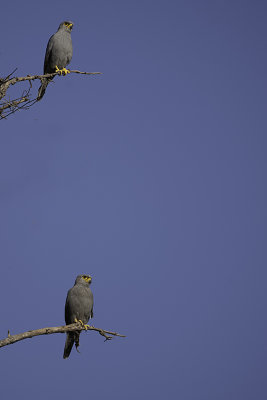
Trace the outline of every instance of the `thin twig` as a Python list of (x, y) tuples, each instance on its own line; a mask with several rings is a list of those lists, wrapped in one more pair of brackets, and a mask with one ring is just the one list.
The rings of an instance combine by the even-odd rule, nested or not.
[(8, 337), (4, 339), (0, 340), (0, 348), (17, 342), (25, 339), (30, 338), (37, 336), (58, 333), (63, 333), (75, 331), (90, 330), (97, 331), (100, 335), (105, 337), (105, 341), (110, 340), (115, 336), (120, 337), (127, 337), (115, 332), (108, 331), (92, 326), (87, 325), (83, 326), (79, 323), (76, 323), (64, 326), (43, 328), (29, 331), (14, 335), (10, 335), (9, 329), (8, 332)]
[(26, 97), (22, 97), (22, 98), (9, 101), (5, 101), (5, 103), (1, 104), (1, 109), (2, 111), (9, 108), (13, 107), (17, 107), (18, 104), (28, 101), (28, 98)]
[(3, 81), (7, 81), (9, 78), (11, 76), (16, 72), (17, 68), (15, 68), (8, 76), (3, 79)]

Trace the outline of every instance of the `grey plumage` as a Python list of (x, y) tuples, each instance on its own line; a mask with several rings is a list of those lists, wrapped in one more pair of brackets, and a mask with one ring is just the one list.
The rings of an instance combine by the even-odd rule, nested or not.
[[(88, 323), (89, 319), (93, 317), (93, 296), (90, 286), (92, 278), (88, 275), (79, 275), (76, 279), (74, 285), (68, 292), (66, 300), (65, 309), (65, 320), (67, 325), (77, 322), (77, 320), (81, 320), (84, 324)], [(70, 354), (75, 341), (76, 349), (77, 349), (79, 345), (79, 340), (80, 332), (78, 331), (67, 333), (64, 351), (63, 358), (67, 358)]]
[[(72, 58), (73, 52), (71, 36), (71, 31), (73, 27), (73, 22), (69, 21), (65, 21), (60, 24), (57, 32), (53, 35), (50, 38), (47, 45), (44, 63), (44, 74), (56, 72), (57, 70), (61, 70), (65, 75), (68, 71), (63, 69), (70, 63)], [(48, 84), (53, 78), (44, 78), (40, 87), (38, 91), (37, 101), (41, 100), (45, 92), (46, 88)]]

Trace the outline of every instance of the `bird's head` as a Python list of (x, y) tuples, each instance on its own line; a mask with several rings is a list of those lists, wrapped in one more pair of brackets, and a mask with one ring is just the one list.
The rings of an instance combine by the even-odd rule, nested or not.
[(79, 283), (82, 284), (86, 284), (90, 285), (92, 280), (92, 277), (89, 275), (78, 275), (76, 279), (75, 284)]
[(68, 32), (71, 32), (74, 25), (73, 22), (69, 21), (63, 21), (59, 26), (58, 30), (59, 28), (59, 30), (62, 29)]

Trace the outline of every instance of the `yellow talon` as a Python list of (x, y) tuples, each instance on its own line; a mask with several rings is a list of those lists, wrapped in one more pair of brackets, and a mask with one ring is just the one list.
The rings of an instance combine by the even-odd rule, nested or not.
[(87, 330), (91, 327), (88, 325), (84, 324), (82, 320), (78, 320), (76, 317), (74, 321), (76, 323), (80, 323), (85, 330)]
[(55, 72), (60, 72), (61, 75), (62, 73), (61, 71), (58, 67), (58, 66), (55, 67)]
[(63, 68), (62, 71), (64, 74), (65, 75), (71, 72), (69, 71), (71, 70), (69, 70), (65, 68)]
[(60, 70), (57, 65), (55, 68), (55, 72), (59, 72), (61, 76), (62, 75), (65, 75), (71, 72), (69, 71), (71, 70), (69, 70), (65, 68), (64, 68)]

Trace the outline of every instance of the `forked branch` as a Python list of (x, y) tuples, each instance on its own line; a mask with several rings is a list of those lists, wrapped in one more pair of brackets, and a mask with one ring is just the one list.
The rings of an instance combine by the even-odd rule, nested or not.
[[(3, 119), (17, 111), (21, 109), (27, 109), (36, 103), (37, 97), (31, 100), (32, 81), (36, 80), (40, 80), (41, 83), (44, 78), (51, 78), (62, 73), (58, 72), (41, 75), (28, 75), (25, 77), (16, 77), (10, 78), (16, 70), (15, 70), (5, 78), (0, 78), (0, 100), (3, 99), (0, 103), (0, 119)], [(14, 85), (20, 82), (24, 82), (29, 81), (29, 87), (27, 91), (23, 91), (20, 97), (13, 99), (9, 99), (5, 98), (5, 97), (10, 86)], [(71, 73), (86, 75), (98, 75), (102, 72), (84, 72), (77, 70), (70, 70), (70, 74)]]

